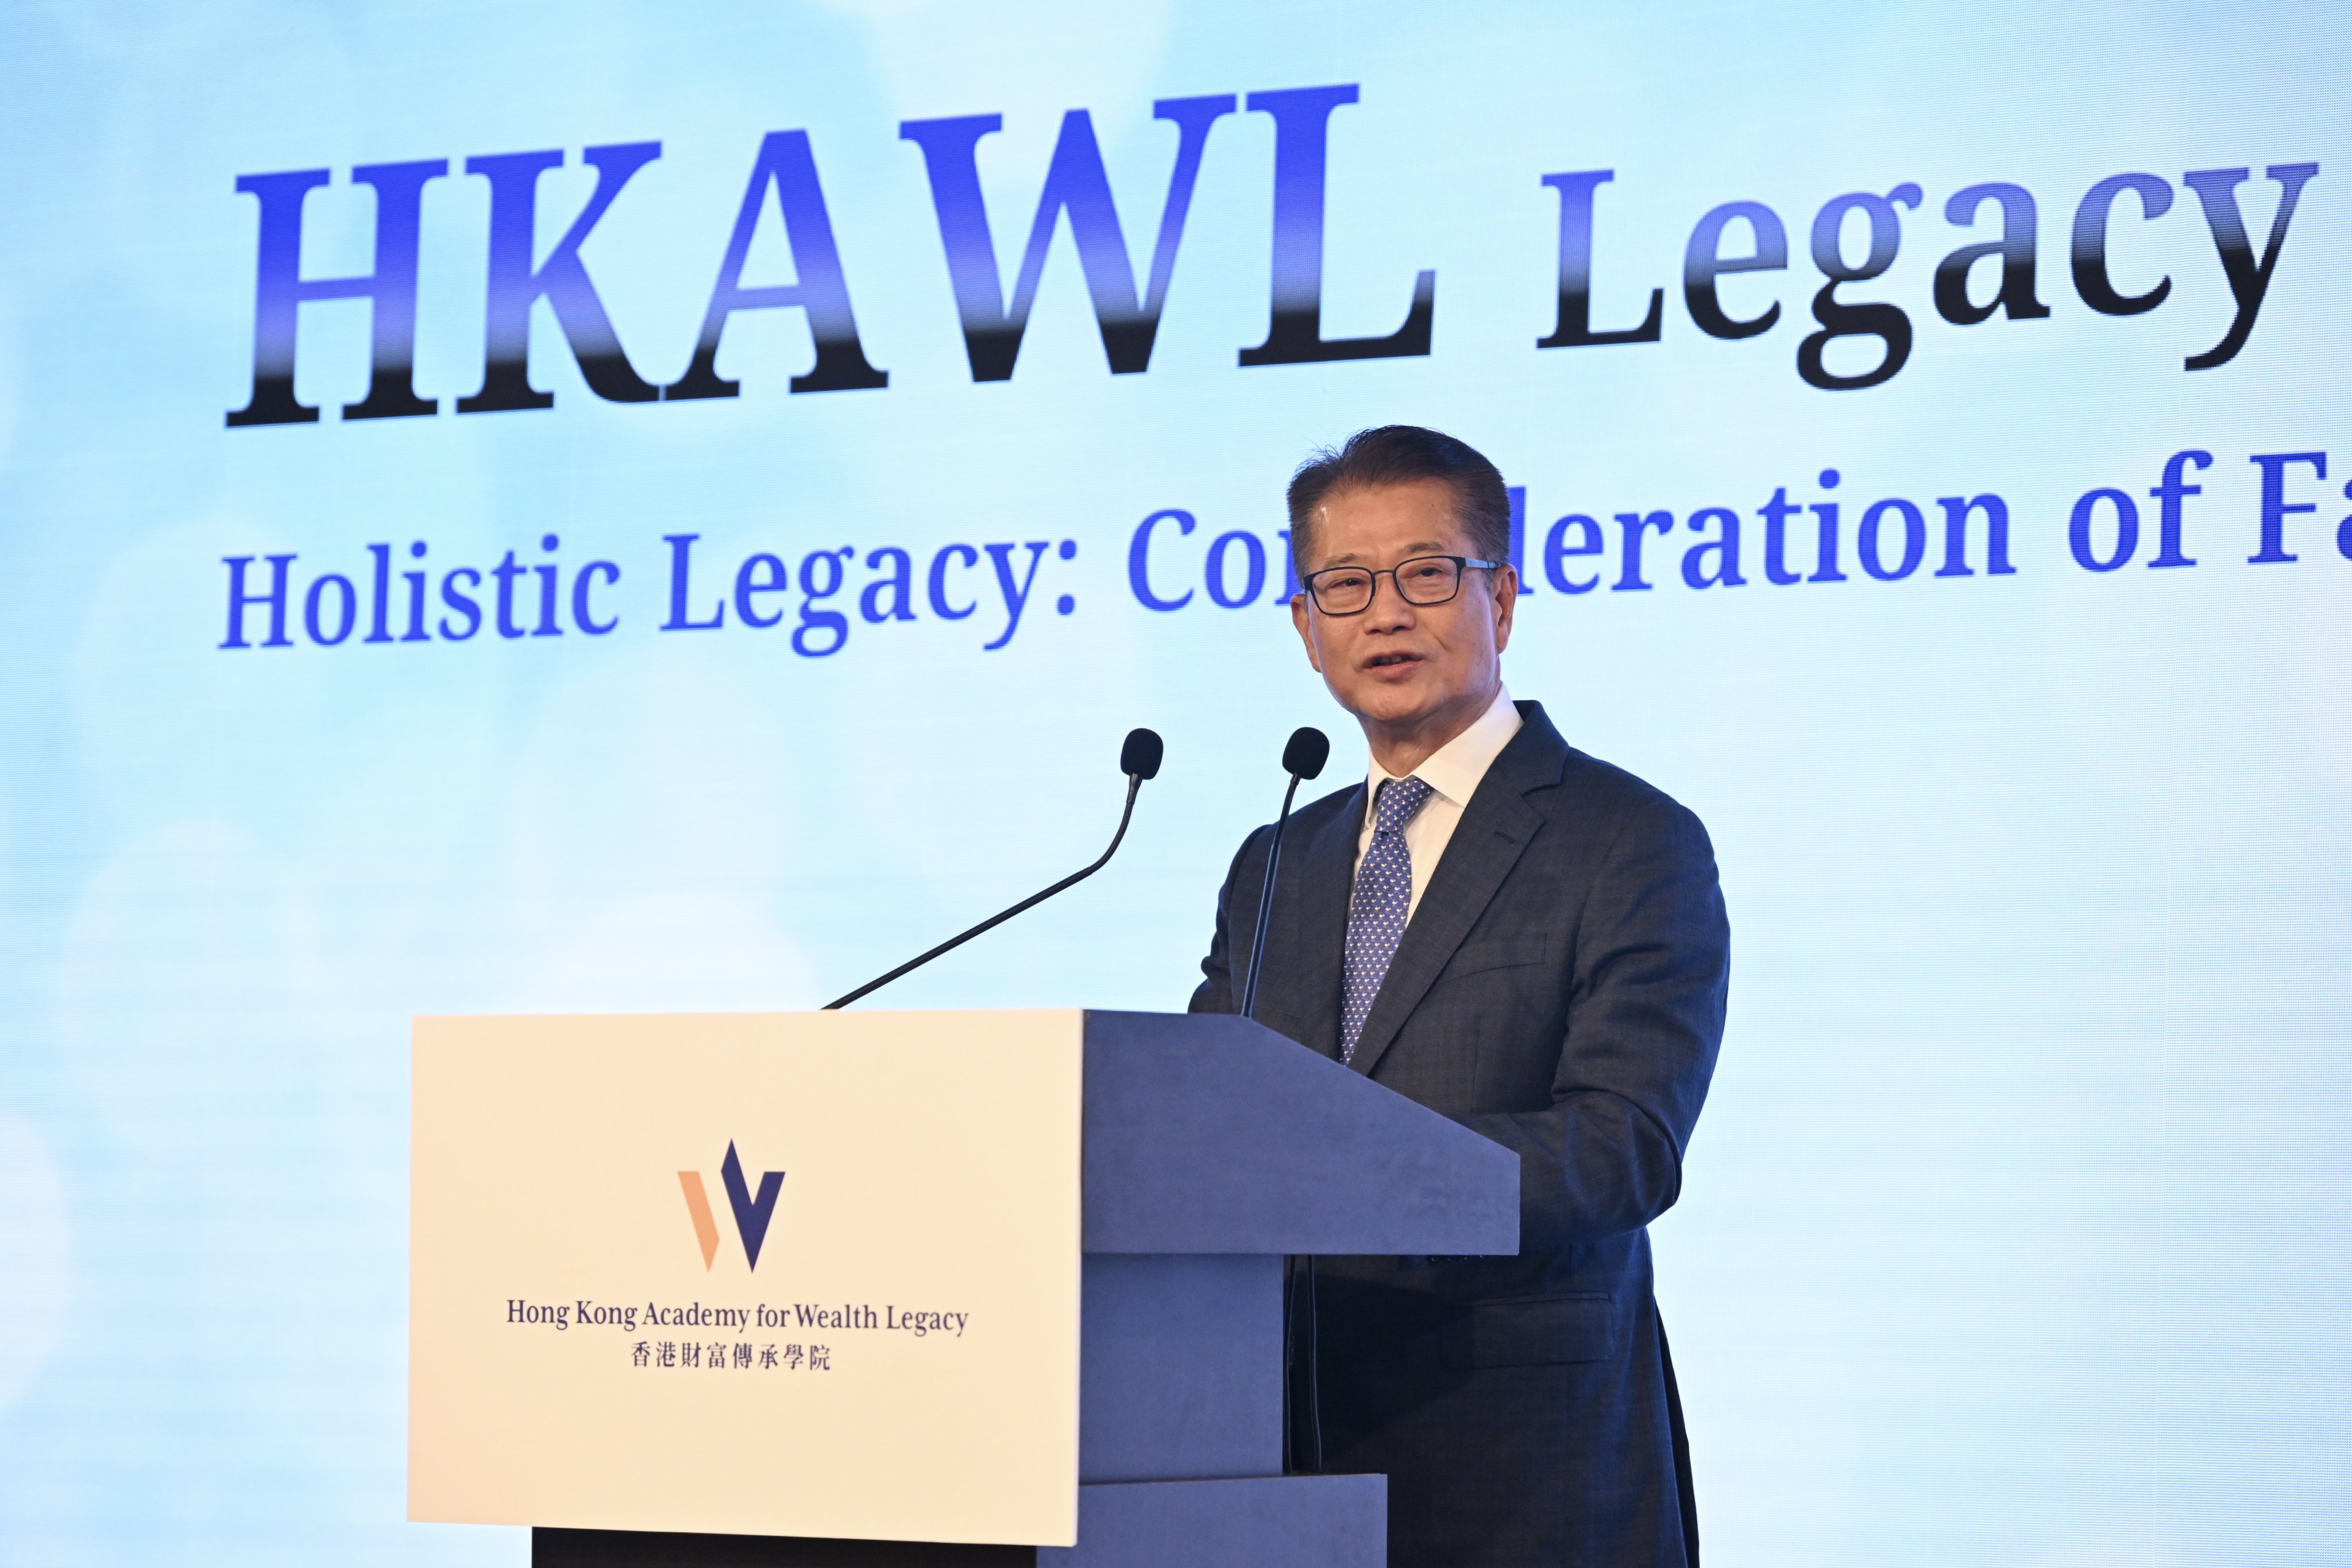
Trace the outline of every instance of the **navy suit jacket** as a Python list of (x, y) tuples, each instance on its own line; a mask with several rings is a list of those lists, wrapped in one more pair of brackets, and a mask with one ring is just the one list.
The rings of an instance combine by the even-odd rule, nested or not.
[[(1524, 722), (1473, 794), (1410, 921), (1360, 1038), (1352, 1068), (1517, 1151), (1522, 1162), (1521, 1251), (1516, 1257), (1451, 1259), (1352, 1258), (1319, 1260), (1316, 1340), (1324, 1469), (1389, 1475), (1391, 1563), (1404, 1568), (1516, 1568), (1528, 1563), (1686, 1568), (1696, 1562), (1696, 1528), (1678, 1395), (1654, 1300), (1646, 1226), (1677, 1199), (1684, 1157), (1717, 1056), (1727, 998), (1729, 935), (1710, 841), (1695, 815), (1636, 777), (1567, 746), (1537, 703), (1519, 702)], [(1259, 991), (1258, 1020), (1308, 1047), (1338, 1058), (1342, 956), (1365, 793), (1360, 783), (1297, 810), (1286, 836)], [(1251, 834), (1231, 866), (1192, 1012), (1236, 1012), (1272, 827)]]

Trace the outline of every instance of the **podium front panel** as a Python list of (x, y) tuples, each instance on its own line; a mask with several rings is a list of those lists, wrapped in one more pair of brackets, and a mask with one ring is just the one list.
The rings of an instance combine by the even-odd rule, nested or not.
[(419, 1018), (414, 1037), (409, 1517), (424, 1521), (1067, 1546), (1076, 1541), (1079, 1436), (1082, 1016), (1074, 1010), (682, 1016)]

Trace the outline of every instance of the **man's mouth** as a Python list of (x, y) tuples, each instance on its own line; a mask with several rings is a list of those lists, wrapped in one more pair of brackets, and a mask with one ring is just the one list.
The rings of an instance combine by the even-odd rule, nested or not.
[(1421, 662), (1422, 655), (1407, 652), (1396, 651), (1374, 655), (1366, 664), (1367, 668), (1377, 669)]

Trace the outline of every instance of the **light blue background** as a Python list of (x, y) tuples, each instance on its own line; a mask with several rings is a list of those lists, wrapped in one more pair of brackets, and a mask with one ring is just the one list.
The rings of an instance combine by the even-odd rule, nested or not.
[[(2014, 576), (1831, 584), (1689, 592), (1660, 552), (1654, 593), (1529, 597), (1505, 671), (1570, 737), (1689, 803), (1714, 832), (1736, 931), (1731, 1024), (1680, 1205), (1654, 1232), (1711, 1560), (1747, 1564), (2311, 1564), (2352, 1540), (2351, 999), (2352, 564), (2333, 550), (2348, 389), (2346, 29), (2335, 7), (966, 5), (871, 3), (772, 7), (10, 5), (0, 21), (0, 1557), (30, 1563), (523, 1562), (522, 1532), (404, 1523), (406, 1018), (418, 1012), (809, 1007), (1095, 854), (1113, 818), (1118, 736), (1153, 724), (1170, 758), (1108, 873), (891, 992), (898, 1005), (1183, 1005), (1227, 856), (1276, 800), (1282, 737), (1324, 724), (1341, 784), (1363, 758), (1272, 605), (1149, 614), (1126, 590), (1127, 538), (1148, 511), (1186, 507), (1203, 531), (1164, 556), (1172, 579), (1216, 531), (1278, 529), (1280, 485), (1309, 447), (1392, 419), (1455, 430), (1528, 488), (1530, 516), (1719, 505), (1752, 509), (1836, 466), (1846, 502), (1998, 489), (2014, 510)], [(680, 374), (761, 134), (809, 130), (879, 392), (788, 397), (809, 351), (798, 311), (738, 317), (720, 359), (740, 401), (615, 406), (589, 395), (542, 311), (533, 358), (552, 412), (339, 424), (365, 384), (365, 307), (307, 307), (299, 384), (321, 425), (226, 431), (250, 376), (255, 212), (237, 174), (332, 165), (310, 214), (309, 273), (365, 270), (372, 219), (340, 186), (353, 163), (661, 139), (587, 252), (624, 342), (649, 380)], [(1002, 111), (981, 163), (1008, 282), (1063, 110), (1092, 110), (1134, 252), (1147, 248), (1174, 142), (1153, 97), (1360, 82), (1333, 121), (1326, 331), (1390, 331), (1422, 267), (1438, 272), (1435, 352), (1423, 359), (1238, 371), (1265, 329), (1271, 121), (1238, 114), (1215, 129), (1150, 374), (1110, 377), (1065, 235), (1009, 384), (971, 384), (910, 118)], [(350, 573), (380, 539), (480, 566), (550, 531), (625, 568), (614, 637), (222, 653), (223, 555), (282, 551)], [(1009, 647), (983, 654), (989, 621), (854, 628), (839, 657), (795, 658), (778, 631), (658, 636), (663, 533), (686, 530), (710, 552), (1075, 537)], [(1815, 392), (1791, 363), (1814, 287), (1803, 234), (1823, 200), (1914, 179), (1927, 191), (1892, 272), (1851, 295), (1901, 303), (1918, 334), (1909, 367), (1876, 391)], [(1927, 302), (1953, 189), (2016, 181), (2040, 199), (2042, 321), (1948, 326)], [(2183, 373), (2230, 320), (2230, 297), (2183, 171), (2249, 163), (2248, 226), (2268, 236), (2271, 163), (2318, 160), (2252, 343), (2227, 367)], [(427, 193), (418, 389), (450, 401), (479, 384), (485, 184), (453, 176)], [(1734, 198), (1769, 202), (1790, 228), (1792, 268), (1727, 284), (1784, 319), (1746, 343), (1703, 339), (1679, 304), (1681, 243), (1700, 213)], [(2066, 552), (2067, 507), (2096, 485), (2146, 494), (2169, 452), (2215, 454), (2188, 515), (2195, 571), (2084, 573)], [(1667, 289), (1663, 345), (1536, 352), (1552, 324), (1557, 205), (1541, 174), (1602, 166), (1595, 323), (1621, 326)], [(2160, 310), (2097, 317), (2072, 291), (2063, 246), (2076, 199), (2099, 177), (2144, 168), (2175, 184), (2171, 215), (2116, 230), (2125, 286), (2175, 279)], [(2257, 453), (2328, 449), (2332, 480), (2296, 476), (2295, 563), (2253, 566)], [(542, 244), (585, 195), (576, 166), (541, 184)], [(752, 281), (789, 275), (771, 219)]]

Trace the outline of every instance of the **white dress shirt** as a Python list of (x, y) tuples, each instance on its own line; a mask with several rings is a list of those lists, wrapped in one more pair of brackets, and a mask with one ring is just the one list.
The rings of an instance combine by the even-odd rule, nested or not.
[[(1497, 755), (1524, 724), (1506, 689), (1498, 689), (1495, 700), (1473, 724), (1426, 759), (1412, 773), (1433, 791), (1402, 829), (1412, 868), (1409, 922), (1472, 795)], [(1393, 777), (1374, 760), (1367, 777), (1367, 805), (1356, 851), (1359, 861), (1372, 839), (1376, 822), (1370, 805), (1381, 783)]]

